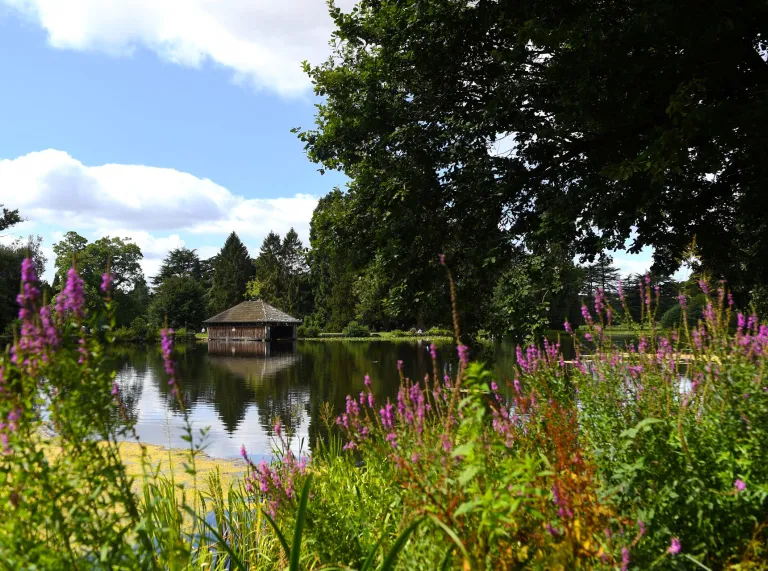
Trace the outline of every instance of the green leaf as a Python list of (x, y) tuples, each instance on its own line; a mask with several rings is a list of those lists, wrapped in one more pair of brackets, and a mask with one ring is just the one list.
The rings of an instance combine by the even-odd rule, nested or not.
[(295, 525), (293, 543), (290, 554), (290, 571), (299, 571), (301, 544), (303, 530), (307, 515), (307, 505), (312, 476), (310, 474), (305, 481), (300, 498), (298, 511)]
[(195, 520), (201, 523), (212, 533), (216, 540), (218, 545), (226, 551), (234, 567), (241, 570), (246, 571), (247, 567), (242, 562), (233, 551), (226, 540), (221, 536), (217, 530), (206, 521), (198, 516), (193, 509), (186, 505), (182, 506), (193, 518)]
[(274, 530), (281, 545), (284, 551), (286, 558), (290, 558), (290, 548), (285, 537), (280, 530), (278, 526), (271, 516), (262, 508), (262, 512), (265, 517)]
[(480, 471), (480, 467), (472, 465), (473, 466), (469, 466), (459, 475), (458, 480), (461, 485), (465, 485), (475, 477)]
[(454, 516), (457, 517), (464, 514), (469, 512), (482, 502), (479, 500), (475, 500), (466, 502), (460, 505), (454, 513)]
[[(466, 560), (470, 559), (468, 553), (463, 543), (454, 530), (438, 518), (436, 516), (430, 515), (430, 519), (439, 527), (444, 531), (453, 542), (462, 554)], [(446, 559), (450, 559), (451, 550), (450, 549), (446, 555)]]
[(468, 442), (457, 447), (452, 451), (451, 456), (453, 457), (464, 456), (468, 456), (474, 452), (474, 442)]
[(410, 536), (420, 524), (425, 520), (424, 516), (411, 524), (397, 539), (385, 558), (379, 571), (388, 571), (394, 567), (396, 559), (408, 540)]
[(662, 420), (654, 418), (646, 418), (639, 422), (635, 427), (624, 430), (619, 436), (623, 438), (628, 438), (632, 439), (636, 437), (640, 430), (647, 430), (650, 425), (658, 423), (663, 422)]

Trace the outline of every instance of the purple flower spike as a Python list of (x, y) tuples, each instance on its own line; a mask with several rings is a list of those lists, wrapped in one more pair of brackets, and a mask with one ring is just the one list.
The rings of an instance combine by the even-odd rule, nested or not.
[(56, 309), (59, 314), (64, 315), (68, 312), (77, 317), (82, 318), (84, 314), (84, 307), (85, 303), (84, 292), (84, 282), (75, 269), (71, 267), (68, 272), (66, 285), (63, 291), (58, 296)]
[(584, 304), (581, 309), (582, 315), (586, 323), (590, 325), (593, 323), (593, 320), (588, 308)]
[(115, 383), (114, 381), (113, 386), (111, 392), (111, 393), (113, 396), (117, 396), (119, 391), (119, 387), (116, 381)]
[(464, 345), (458, 345), (457, 350), (460, 361), (466, 366), (469, 362), (469, 348)]
[(113, 276), (109, 272), (105, 272), (102, 276), (101, 291), (106, 294), (110, 288), (113, 281)]
[(178, 394), (176, 386), (176, 375), (175, 364), (172, 358), (173, 342), (173, 338), (174, 330), (169, 328), (167, 329), (161, 329), (161, 351), (164, 364), (165, 370), (169, 377), (168, 385), (172, 387), (171, 392), (175, 398)]
[(573, 329), (567, 319), (564, 323), (564, 327), (565, 331), (569, 334), (571, 334), (573, 333)]
[(369, 376), (369, 375), (366, 374), (364, 378), (364, 385), (369, 388), (371, 387), (371, 380)]
[(742, 480), (741, 479), (737, 479), (734, 483), (734, 487), (737, 492), (741, 492), (745, 490), (746, 488), (746, 483)]
[(240, 453), (241, 457), (245, 460), (247, 460), (247, 451), (244, 445), (245, 444), (241, 444)]
[(681, 550), (681, 544), (679, 539), (675, 537), (673, 537), (671, 541), (671, 543), (667, 550), (668, 553), (672, 555), (677, 555)]
[(445, 265), (445, 255), (446, 254), (442, 253), (440, 254), (439, 255), (439, 260), (441, 265)]
[(627, 571), (630, 561), (630, 553), (627, 547), (623, 547), (622, 550), (622, 561), (621, 570), (623, 571)]
[(274, 426), (274, 431), (275, 433), (278, 437), (281, 436), (281, 432), (282, 428), (281, 423), (279, 418), (276, 422), (276, 424)]
[(403, 362), (402, 360), (398, 360), (397, 363), (397, 369), (398, 371), (402, 371), (403, 366)]

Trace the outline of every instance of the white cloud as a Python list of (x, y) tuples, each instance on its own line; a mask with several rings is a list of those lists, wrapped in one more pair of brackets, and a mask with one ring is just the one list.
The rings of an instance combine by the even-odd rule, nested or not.
[[(282, 94), (295, 95), (304, 91), (310, 82), (299, 66), (304, 59), (318, 63), (330, 53), (328, 45), (333, 27), (324, 0), (0, 0), (36, 22), (47, 31), (49, 42), (54, 48), (78, 50), (98, 50), (117, 56), (130, 55), (139, 47), (151, 50), (165, 60), (185, 66), (196, 67), (208, 61), (233, 70), (237, 79), (250, 81), (257, 87), (270, 88)], [(337, 3), (342, 9), (349, 10), (354, 4), (354, 0), (343, 0)]]
[[(646, 247), (636, 254), (631, 254), (625, 251), (620, 251), (608, 252), (613, 258), (613, 265), (619, 268), (623, 278), (631, 274), (644, 274), (650, 270), (653, 263), (653, 251), (651, 247)], [(690, 269), (684, 266), (674, 273), (672, 277), (677, 280), (686, 280), (690, 274)]]
[(204, 235), (216, 235), (217, 246), (205, 244), (200, 247), (200, 255), (205, 258), (216, 252), (223, 242), (223, 237), (235, 230), (255, 254), (264, 236), (271, 230), (283, 234), (293, 226), (304, 242), (308, 241), (309, 223), (318, 199), (310, 195), (298, 194), (292, 197), (251, 199), (236, 195), (214, 182), (172, 169), (135, 165), (118, 165), (86, 166), (65, 152), (49, 149), (12, 159), (0, 160), (0, 204), (17, 209), (31, 221), (13, 229), (16, 235), (32, 232), (33, 225), (45, 225), (49, 230), (45, 237), (47, 246), (61, 239), (64, 231), (75, 230), (92, 239), (104, 236), (130, 237), (141, 247), (145, 257), (143, 264), (146, 276), (154, 275), (168, 250), (195, 242), (191, 247), (196, 247)]

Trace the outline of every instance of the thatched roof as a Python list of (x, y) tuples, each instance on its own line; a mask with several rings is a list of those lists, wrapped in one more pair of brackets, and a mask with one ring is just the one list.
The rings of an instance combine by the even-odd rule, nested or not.
[(260, 300), (255, 301), (246, 301), (239, 304), (218, 314), (211, 318), (204, 321), (204, 323), (213, 324), (241, 324), (250, 323), (298, 324), (302, 321), (295, 318)]

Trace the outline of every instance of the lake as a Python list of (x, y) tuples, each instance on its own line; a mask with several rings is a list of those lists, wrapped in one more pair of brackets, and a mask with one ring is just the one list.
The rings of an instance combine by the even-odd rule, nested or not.
[[(211, 457), (226, 458), (238, 456), (242, 443), (255, 458), (271, 454), (274, 421), (278, 416), (293, 436), (294, 449), (303, 441), (305, 449), (325, 432), (321, 418), (322, 403), (331, 403), (336, 414), (344, 409), (346, 394), (357, 395), (364, 389), (364, 374), (370, 375), (378, 403), (395, 397), (399, 383), (397, 361), (402, 359), (404, 376), (421, 379), (433, 369), (427, 341), (303, 341), (283, 343), (205, 343), (179, 344), (175, 349), (180, 390), (195, 430), (209, 427), (204, 449)], [(121, 399), (136, 422), (137, 433), (143, 442), (172, 447), (185, 447), (181, 430), (183, 419), (178, 405), (171, 396), (158, 346), (113, 346), (113, 363), (116, 369)], [(501, 342), (483, 352), (482, 359), (493, 363), (500, 379), (504, 380), (514, 361), (515, 344)], [(441, 375), (454, 372), (457, 364), (455, 346), (450, 342), (438, 343), (438, 366)]]

